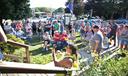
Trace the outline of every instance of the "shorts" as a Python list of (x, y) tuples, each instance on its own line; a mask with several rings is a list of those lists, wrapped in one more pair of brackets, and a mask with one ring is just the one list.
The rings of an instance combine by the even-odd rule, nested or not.
[(122, 38), (120, 37), (118, 37), (118, 44), (121, 44), (122, 40)]
[(123, 38), (121, 41), (121, 44), (126, 45), (128, 45), (128, 39)]
[(50, 44), (50, 40), (46, 40), (43, 42), (47, 42), (47, 44)]

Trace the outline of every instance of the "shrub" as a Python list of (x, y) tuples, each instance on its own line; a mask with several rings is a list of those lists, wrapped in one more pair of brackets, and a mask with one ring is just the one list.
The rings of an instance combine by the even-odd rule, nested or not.
[(114, 58), (107, 61), (103, 62), (103, 60), (102, 60), (98, 59), (100, 60), (94, 62), (90, 67), (89, 69), (85, 71), (84, 75), (87, 76), (128, 76), (128, 54), (126, 54), (126, 57), (119, 59), (114, 59)]
[[(14, 53), (15, 50), (20, 48), (20, 47), (9, 44), (4, 42), (0, 42), (0, 48), (1, 48), (3, 53), (10, 54)], [(9, 40), (10, 40), (21, 43), (24, 43), (24, 41), (19, 38), (18, 38), (14, 35), (8, 34), (6, 35), (8, 39)]]

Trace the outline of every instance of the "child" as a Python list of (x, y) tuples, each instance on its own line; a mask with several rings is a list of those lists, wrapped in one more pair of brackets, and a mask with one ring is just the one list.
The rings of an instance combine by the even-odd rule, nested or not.
[(43, 34), (44, 44), (44, 50), (47, 51), (49, 50), (48, 47), (50, 43), (51, 39), (51, 38), (48, 32), (45, 32), (44, 36)]
[(109, 40), (107, 36), (106, 37), (106, 33), (103, 33), (103, 46), (104, 50), (105, 50), (109, 48)]
[(28, 39), (30, 46), (32, 42), (32, 38), (33, 32), (32, 34), (32, 29), (30, 29), (32, 28), (28, 29), (27, 38), (27, 41)]

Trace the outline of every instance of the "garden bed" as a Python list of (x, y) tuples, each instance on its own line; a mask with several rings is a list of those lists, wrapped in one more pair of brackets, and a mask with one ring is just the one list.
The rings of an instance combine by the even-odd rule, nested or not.
[(82, 74), (85, 76), (128, 76), (128, 52), (126, 51), (122, 51), (118, 50), (118, 53), (115, 55), (110, 59), (106, 61), (103, 61), (103, 59), (100, 59), (96, 61), (92, 64), (91, 64), (89, 69), (85, 70), (86, 71)]

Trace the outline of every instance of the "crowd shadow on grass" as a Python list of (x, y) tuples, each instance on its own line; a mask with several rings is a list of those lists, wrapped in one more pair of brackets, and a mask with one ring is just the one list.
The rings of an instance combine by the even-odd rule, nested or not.
[(81, 36), (79, 35), (77, 36), (76, 37), (76, 38)]
[(29, 52), (32, 54), (30, 55), (34, 56), (42, 53), (42, 47), (39, 48)]
[(52, 52), (49, 50), (47, 51), (42, 51), (42, 55), (50, 54)]
[(51, 53), (50, 49), (49, 51), (45, 51), (41, 50), (44, 49), (42, 47), (37, 49), (36, 49), (32, 51), (30, 51), (31, 55), (33, 56), (41, 54), (41, 55), (45, 55)]
[(33, 46), (38, 45), (43, 43), (41, 42), (35, 42), (37, 43), (32, 43), (31, 46)]
[(41, 39), (37, 36), (33, 36), (32, 39), (32, 44), (30, 45), (34, 46), (40, 44), (42, 44), (43, 43)]
[(77, 40), (75, 43), (75, 44), (83, 42), (81, 40)]
[(81, 44), (76, 46), (78, 47), (76, 48), (80, 49), (86, 47), (86, 45)]

